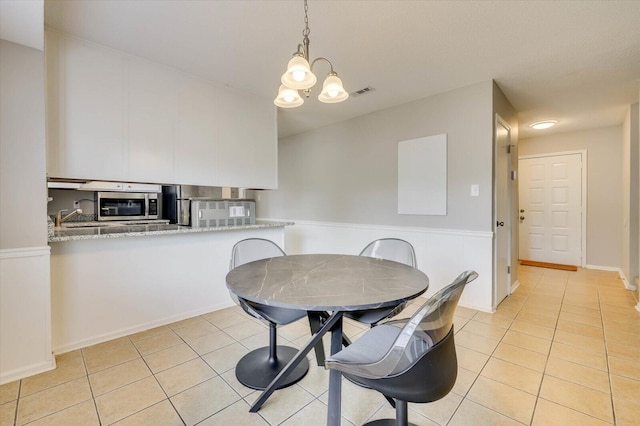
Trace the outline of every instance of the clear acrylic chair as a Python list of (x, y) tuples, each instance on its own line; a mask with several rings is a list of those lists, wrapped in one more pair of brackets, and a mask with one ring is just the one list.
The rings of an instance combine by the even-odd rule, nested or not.
[(455, 383), (457, 375), (457, 362), (454, 339), (453, 324), (454, 313), (465, 285), (477, 278), (478, 274), (473, 271), (466, 271), (458, 276), (452, 283), (435, 294), (409, 319), (393, 320), (379, 325), (370, 329), (359, 339), (325, 361), (325, 368), (340, 370), (347, 379), (360, 386), (376, 390), (385, 396), (395, 400), (396, 420), (387, 419), (372, 421), (367, 425), (408, 425), (407, 402), (424, 403), (431, 402), (441, 399), (449, 393)]
[[(417, 267), (417, 263), (414, 248), (410, 243), (401, 239), (391, 238), (377, 239), (369, 244), (361, 251), (360, 256), (372, 257), (399, 262), (413, 267)], [(379, 322), (397, 315), (406, 307), (406, 301), (395, 306), (391, 307), (368, 310), (345, 312), (344, 317), (373, 326)]]
[[(265, 389), (290, 360), (294, 357), (298, 350), (292, 347), (277, 345), (277, 326), (292, 323), (306, 316), (306, 311), (264, 305), (248, 301), (237, 297), (234, 293), (230, 292), (232, 299), (248, 314), (268, 324), (270, 339), (268, 347), (264, 347), (251, 351), (240, 360), (236, 366), (236, 376), (239, 382), (248, 387), (260, 390)], [(272, 257), (285, 256), (285, 252), (277, 245), (270, 240), (254, 238), (239, 241), (233, 246), (231, 259), (230, 270), (246, 263)], [(290, 386), (300, 380), (307, 373), (309, 366), (307, 359), (303, 359), (279, 388)]]

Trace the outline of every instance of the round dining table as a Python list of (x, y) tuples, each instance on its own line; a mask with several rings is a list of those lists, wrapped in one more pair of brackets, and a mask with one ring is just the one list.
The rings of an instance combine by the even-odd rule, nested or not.
[[(313, 335), (262, 393), (250, 408), (250, 412), (256, 412), (312, 348), (321, 345), (322, 335), (331, 330), (331, 355), (342, 349), (342, 317), (345, 311), (356, 311), (394, 306), (417, 297), (428, 289), (429, 280), (426, 274), (413, 267), (393, 261), (361, 256), (334, 254), (303, 254), (268, 258), (244, 264), (230, 271), (226, 276), (227, 288), (242, 299), (265, 305), (304, 310), (308, 311)], [(337, 370), (329, 370), (328, 425), (340, 425), (341, 409), (341, 373)], [(316, 350), (319, 365), (325, 356)]]

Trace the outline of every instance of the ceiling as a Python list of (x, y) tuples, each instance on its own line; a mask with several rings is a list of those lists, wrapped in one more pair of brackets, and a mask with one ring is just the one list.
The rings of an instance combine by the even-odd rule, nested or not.
[[(339, 104), (322, 104), (317, 98), (327, 66), (320, 61), (314, 70), (320, 79), (311, 96), (302, 107), (289, 110), (278, 109), (279, 136), (284, 137), (472, 84), (494, 79), (519, 113), (521, 137), (622, 124), (629, 105), (638, 101), (640, 86), (640, 1), (341, 1), (309, 0), (309, 20), (312, 59), (322, 55), (330, 60), (348, 92), (371, 86), (376, 90)], [(207, 1), (203, 0), (45, 0), (45, 25), (239, 89), (274, 99), (287, 63), (302, 38), (304, 12), (302, 0)], [(527, 124), (544, 119), (559, 120), (557, 127), (535, 133)]]

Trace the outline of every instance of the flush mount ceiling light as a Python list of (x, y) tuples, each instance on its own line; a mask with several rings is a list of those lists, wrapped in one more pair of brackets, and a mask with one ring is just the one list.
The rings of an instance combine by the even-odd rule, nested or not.
[(302, 32), (303, 38), (303, 43), (298, 45), (297, 51), (293, 54), (293, 58), (289, 61), (286, 72), (282, 75), (280, 88), (274, 104), (283, 108), (291, 108), (299, 106), (303, 104), (304, 100), (297, 91), (302, 90), (308, 99), (311, 92), (311, 88), (316, 84), (317, 79), (313, 72), (313, 68), (317, 61), (323, 61), (329, 64), (330, 70), (323, 84), (323, 88), (318, 98), (321, 102), (328, 103), (338, 103), (347, 99), (349, 95), (345, 90), (340, 79), (337, 74), (333, 69), (332, 63), (327, 58), (319, 57), (310, 62), (309, 59), (309, 38), (310, 30), (308, 24), (308, 9), (307, 0), (304, 0), (305, 21), (305, 27)]
[(557, 120), (546, 120), (544, 121), (537, 122), (531, 124), (530, 127), (537, 130), (541, 130), (550, 128), (557, 124)]

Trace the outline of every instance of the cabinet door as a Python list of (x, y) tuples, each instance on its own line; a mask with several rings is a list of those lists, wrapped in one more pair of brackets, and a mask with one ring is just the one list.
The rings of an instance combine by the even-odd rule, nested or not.
[(129, 111), (128, 180), (142, 182), (174, 183), (174, 144), (176, 97), (176, 74), (157, 65), (135, 60), (129, 60)]
[(218, 88), (216, 113), (214, 119), (218, 130), (216, 143), (217, 147), (216, 176), (219, 186), (230, 187), (251, 187), (251, 167), (253, 159), (253, 139), (251, 135), (254, 124), (252, 115), (253, 109), (250, 104), (254, 96), (246, 95), (248, 99), (243, 97), (237, 92), (224, 88)]
[(178, 82), (177, 112), (175, 154), (175, 183), (197, 185), (220, 186), (216, 178), (216, 160), (218, 153), (217, 147), (216, 102), (215, 92), (210, 84), (198, 79), (183, 77), (179, 77)]
[(254, 188), (276, 188), (277, 144), (275, 107), (270, 99), (265, 99), (252, 95), (227, 90), (224, 94), (224, 110), (220, 115), (225, 119), (218, 123), (223, 132), (219, 141), (220, 149), (224, 152), (222, 156), (226, 161), (218, 166), (220, 172), (219, 179), (224, 182), (224, 186)]
[(59, 87), (63, 110), (59, 112), (60, 128), (59, 152), (62, 177), (113, 180), (121, 180), (125, 173), (126, 138), (125, 119), (126, 114), (124, 74), (125, 62), (121, 57), (67, 37), (63, 47), (63, 70), (59, 77)]
[(253, 152), (251, 176), (251, 183), (249, 187), (253, 188), (270, 189), (277, 189), (277, 173), (278, 169), (277, 164), (278, 150), (277, 131), (276, 108), (272, 103), (270, 99), (264, 104), (256, 104), (256, 110), (253, 115), (254, 134), (251, 137), (253, 144)]

